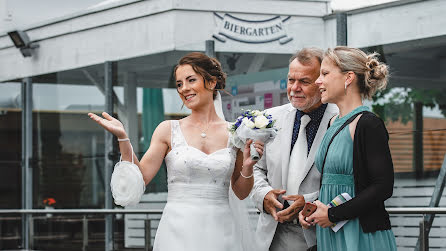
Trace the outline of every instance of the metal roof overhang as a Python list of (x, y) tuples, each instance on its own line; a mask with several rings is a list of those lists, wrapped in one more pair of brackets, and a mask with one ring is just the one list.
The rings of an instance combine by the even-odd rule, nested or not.
[[(37, 76), (44, 82), (87, 84), (103, 77), (103, 63), (107, 61), (117, 61), (118, 78), (125, 78), (126, 72), (136, 73), (138, 86), (151, 87), (167, 87), (173, 66), (182, 55), (189, 51), (205, 51), (205, 40), (211, 39), (217, 28), (216, 14), (222, 15), (226, 13), (249, 20), (260, 20), (274, 16), (290, 17), (287, 32), (294, 39), (285, 45), (276, 42), (253, 44), (229, 40), (225, 43), (216, 40), (215, 47), (218, 57), (230, 76), (253, 71), (263, 71), (287, 66), (289, 55), (303, 46), (331, 47), (336, 45), (336, 19), (330, 14), (327, 2), (317, 1), (235, 1), (222, 5), (217, 1), (184, 1), (178, 0), (156, 1), (138, 1), (132, 0), (122, 4), (82, 13), (27, 29), (28, 35), (41, 46), (33, 57), (24, 59), (6, 35), (0, 36), (0, 83), (29, 76)], [(446, 9), (446, 1), (438, 0), (406, 0), (346, 12), (348, 46), (377, 50), (385, 55), (392, 71), (392, 85), (435, 87), (443, 88), (445, 82), (446, 62), (446, 20), (443, 16)], [(239, 56), (236, 69), (229, 69), (228, 58)]]
[[(205, 40), (210, 40), (217, 29), (218, 15), (222, 16), (226, 13), (249, 20), (264, 20), (278, 15), (283, 19), (290, 16), (287, 32), (295, 34), (291, 42), (282, 45), (277, 41), (269, 43), (240, 43), (232, 40), (226, 43), (216, 42), (215, 49), (221, 58), (231, 57), (233, 53), (247, 53), (241, 61), (248, 62), (259, 54), (267, 56), (267, 60), (263, 59), (263, 68), (276, 68), (286, 66), (289, 55), (302, 46), (312, 45), (322, 47), (324, 40), (324, 22), (322, 17), (328, 14), (328, 3), (324, 1), (229, 1), (222, 5), (220, 1), (198, 1), (165, 0), (161, 1), (129, 1), (123, 4), (77, 14), (69, 17), (26, 29), (31, 40), (39, 44), (39, 48), (35, 50), (35, 55), (24, 59), (6, 35), (0, 35), (0, 82), (47, 74), (68, 74), (72, 71), (83, 70), (88, 67), (87, 71), (102, 70), (101, 64), (107, 61), (117, 61), (119, 72), (134, 72), (143, 79), (147, 77), (155, 78), (150, 85), (163, 85), (163, 83), (156, 84), (157, 78), (165, 80), (177, 60), (187, 51), (205, 51)], [(250, 66), (249, 62), (246, 67), (240, 67), (236, 72), (246, 72)]]

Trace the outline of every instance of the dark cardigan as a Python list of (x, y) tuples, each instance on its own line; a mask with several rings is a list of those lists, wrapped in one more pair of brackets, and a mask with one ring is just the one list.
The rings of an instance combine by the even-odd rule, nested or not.
[(328, 217), (331, 222), (337, 222), (350, 219), (358, 218), (362, 227), (363, 232), (368, 233), (383, 230), (387, 230), (391, 228), (389, 217), (384, 205), (384, 201), (392, 196), (393, 191), (394, 177), (393, 164), (388, 143), (389, 137), (383, 121), (372, 113), (368, 112), (362, 115), (357, 124), (354, 137), (353, 154), (353, 170), (356, 196), (351, 200), (343, 204), (328, 210)]

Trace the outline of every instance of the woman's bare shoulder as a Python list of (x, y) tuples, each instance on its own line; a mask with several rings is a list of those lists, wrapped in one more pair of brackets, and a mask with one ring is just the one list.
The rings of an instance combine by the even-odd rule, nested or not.
[(163, 141), (165, 141), (170, 142), (171, 128), (171, 120), (165, 120), (158, 125), (153, 134), (153, 137), (155, 137)]

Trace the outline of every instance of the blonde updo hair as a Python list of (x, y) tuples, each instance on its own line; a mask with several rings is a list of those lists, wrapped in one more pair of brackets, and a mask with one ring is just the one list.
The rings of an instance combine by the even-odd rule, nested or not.
[(378, 89), (379, 90), (384, 89), (387, 84), (389, 73), (388, 66), (377, 59), (378, 53), (367, 54), (358, 49), (344, 46), (338, 46), (333, 49), (329, 48), (324, 54), (324, 58), (328, 58), (336, 65), (340, 68), (341, 72), (346, 72), (351, 71), (355, 73), (357, 77), (357, 82), (361, 96), (366, 99), (371, 99)]

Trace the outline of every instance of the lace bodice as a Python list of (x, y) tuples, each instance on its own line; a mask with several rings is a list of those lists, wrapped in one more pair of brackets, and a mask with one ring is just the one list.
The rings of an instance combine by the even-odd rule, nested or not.
[(208, 185), (213, 185), (229, 187), (229, 182), (235, 166), (236, 150), (229, 147), (218, 150), (210, 154), (207, 154), (196, 148), (188, 145), (182, 133), (178, 120), (171, 120), (171, 143), (172, 149), (168, 154), (165, 159), (167, 167), (168, 185), (176, 184), (180, 183), (185, 184)]

